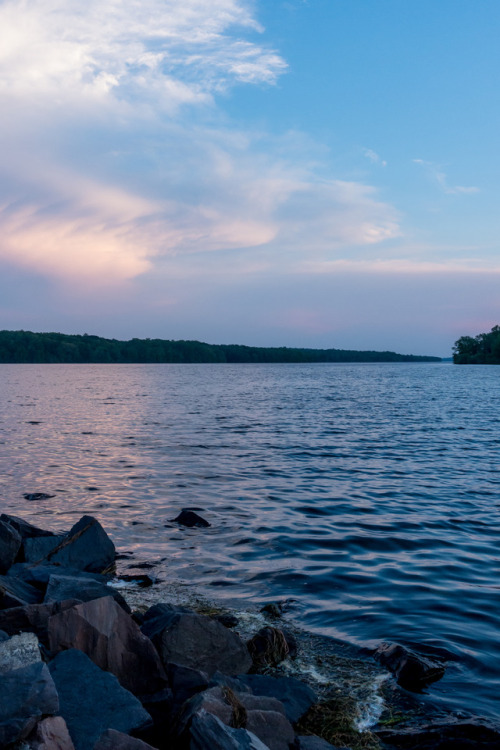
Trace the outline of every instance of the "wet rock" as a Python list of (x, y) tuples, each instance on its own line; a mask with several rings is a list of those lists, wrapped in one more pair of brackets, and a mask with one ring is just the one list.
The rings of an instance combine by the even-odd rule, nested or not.
[(171, 662), (207, 672), (210, 676), (217, 670), (232, 675), (245, 672), (250, 668), (252, 662), (246, 646), (240, 637), (213, 619), (182, 608), (177, 608), (167, 604), (159, 604), (146, 612), (141, 630), (154, 642), (165, 666)]
[(30, 564), (36, 563), (43, 560), (54, 548), (63, 542), (67, 535), (54, 535), (52, 536), (41, 536), (28, 538), (24, 540), (22, 544), (24, 561)]
[(440, 679), (445, 674), (445, 667), (438, 661), (416, 653), (397, 643), (382, 643), (376, 650), (373, 655), (376, 660), (394, 674), (399, 685), (412, 692), (421, 692), (427, 685)]
[(34, 634), (26, 632), (11, 637), (0, 643), (0, 674), (13, 670), (22, 668), (34, 663), (41, 662), (41, 655), (38, 640)]
[(0, 609), (4, 609), (38, 603), (42, 600), (42, 594), (37, 589), (22, 581), (11, 576), (6, 576), (0, 575)]
[(23, 540), (28, 538), (39, 537), (45, 537), (54, 536), (53, 532), (39, 528), (19, 517), (6, 514), (0, 514), (0, 521), (8, 524), (16, 530), (21, 536)]
[(142, 588), (146, 588), (150, 587), (156, 583), (157, 581), (156, 577), (152, 577), (146, 574), (135, 574), (125, 575), (126, 574), (118, 576), (118, 579), (127, 582), (135, 583)]
[(27, 740), (27, 746), (32, 750), (74, 750), (74, 746), (72, 741), (66, 724), (63, 718), (58, 715), (53, 717), (49, 717), (41, 721)]
[(171, 519), (171, 521), (190, 528), (195, 527), (209, 527), (212, 525), (202, 517), (195, 512), (187, 509), (183, 509), (179, 515), (175, 519)]
[(130, 614), (130, 608), (121, 594), (114, 588), (91, 578), (87, 578), (83, 576), (77, 577), (62, 575), (51, 575), (49, 579), (47, 588), (43, 602), (63, 601), (72, 598), (85, 602), (110, 596), (114, 598), (124, 611)]
[[(37, 492), (35, 493), (22, 493), (25, 500), (32, 501), (39, 501), (53, 498), (55, 495), (48, 494), (43, 492)], [(30, 422), (33, 424), (39, 424), (36, 422)]]
[(312, 734), (311, 736), (297, 736), (295, 741), (294, 750), (348, 750), (350, 749), (345, 747), (339, 748), (338, 746), (334, 746), (325, 740)]
[(81, 603), (77, 600), (68, 600), (68, 601), (56, 603), (27, 605), (0, 611), (0, 628), (10, 635), (14, 635), (18, 633), (27, 631), (35, 633), (40, 641), (45, 644), (48, 644), (48, 632), (47, 634), (48, 621), (51, 616), (72, 607), (76, 604)]
[(43, 715), (49, 715), (57, 713), (59, 709), (59, 703), (57, 691), (47, 666), (41, 662), (37, 662), (26, 667), (2, 674), (1, 682), (2, 690), (2, 699), (0, 703), (0, 747), (4, 747), (18, 740), (25, 738), (32, 730)]
[(228, 613), (217, 615), (213, 618), (225, 626), (224, 627), (228, 628), (232, 628), (236, 627), (239, 623), (238, 617)]
[(94, 746), (93, 750), (155, 750), (152, 746), (139, 739), (133, 738), (128, 735), (113, 729), (109, 729), (103, 733)]
[(151, 722), (150, 717), (135, 696), (120, 685), (115, 676), (100, 669), (82, 652), (75, 650), (60, 652), (48, 665), (59, 695), (60, 705), (60, 713), (66, 722), (76, 750), (90, 750), (105, 730), (114, 729), (126, 734), (146, 726)]
[(273, 618), (280, 618), (283, 612), (282, 605), (279, 603), (272, 602), (267, 604), (261, 608), (261, 612)]
[(74, 567), (81, 570), (99, 573), (105, 573), (114, 569), (115, 555), (115, 548), (113, 543), (97, 520), (90, 516), (83, 516), (72, 528), (64, 539), (57, 547), (47, 554), (45, 559), (49, 562), (68, 567)]
[(256, 670), (269, 666), (276, 666), (288, 656), (289, 652), (289, 648), (283, 632), (279, 629), (268, 626), (261, 629), (247, 644), (253, 663), (253, 668)]
[(48, 624), (49, 648), (53, 654), (66, 649), (77, 649), (83, 652), (99, 667), (115, 675), (122, 686), (135, 694), (155, 692), (166, 685), (166, 677), (157, 652), (149, 639), (143, 634), (138, 626), (110, 596), (82, 603), (50, 617)]
[(8, 524), (0, 520), (0, 574), (4, 574), (14, 563), (22, 542), (21, 536), (17, 530)]
[(500, 746), (500, 724), (480, 719), (467, 720), (432, 724), (404, 729), (389, 729), (377, 732), (377, 737), (384, 742), (384, 746), (391, 749), (396, 748), (403, 750), (472, 750), (498, 750)]
[(200, 711), (193, 719), (190, 730), (191, 741), (190, 750), (225, 750), (270, 750), (256, 736), (244, 729), (235, 729), (227, 726), (216, 717), (204, 711)]
[(248, 686), (255, 695), (260, 695), (274, 697), (278, 699), (284, 706), (287, 718), (293, 723), (296, 723), (309, 709), (318, 699), (314, 691), (307, 685), (296, 678), (290, 677), (276, 678), (264, 675), (250, 674), (252, 675), (239, 675), (238, 680), (243, 684)]

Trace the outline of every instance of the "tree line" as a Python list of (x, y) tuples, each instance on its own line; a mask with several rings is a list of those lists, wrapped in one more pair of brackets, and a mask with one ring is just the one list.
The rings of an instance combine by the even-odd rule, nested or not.
[(458, 339), (455, 343), (453, 349), (453, 360), (455, 364), (500, 364), (500, 326), (495, 325), (489, 333), (481, 333), (474, 337), (464, 336)]
[(150, 339), (134, 339), (123, 341), (85, 334), (81, 335), (71, 335), (59, 333), (35, 333), (27, 331), (0, 331), (0, 363), (268, 363), (347, 362), (420, 362), (441, 361), (438, 357), (403, 355), (392, 352), (362, 351), (334, 349), (318, 349), (275, 347), (253, 347), (241, 345), (213, 345), (197, 341)]

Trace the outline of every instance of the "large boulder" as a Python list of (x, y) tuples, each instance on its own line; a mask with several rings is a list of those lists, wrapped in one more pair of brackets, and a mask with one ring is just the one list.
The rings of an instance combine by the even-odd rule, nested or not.
[(253, 734), (244, 729), (235, 729), (226, 725), (213, 715), (201, 710), (193, 719), (190, 730), (190, 750), (243, 750), (270, 750), (267, 746)]
[(79, 576), (53, 574), (49, 578), (47, 588), (45, 593), (44, 602), (49, 602), (64, 601), (73, 598), (85, 602), (104, 597), (113, 597), (123, 610), (129, 614), (131, 610), (123, 597), (118, 590), (104, 583), (83, 575)]
[(0, 642), (0, 674), (25, 667), (34, 663), (41, 662), (41, 655), (37, 637), (32, 633), (27, 632), (13, 636), (7, 640)]
[(74, 746), (72, 741), (66, 724), (63, 718), (59, 716), (53, 716), (40, 721), (27, 740), (26, 745), (32, 750), (74, 750)]
[(99, 667), (114, 674), (118, 679), (121, 685), (135, 694), (152, 693), (166, 686), (166, 676), (155, 647), (129, 615), (125, 613), (112, 597), (105, 597), (82, 603), (50, 617), (48, 624), (49, 648), (53, 654), (66, 649), (77, 649), (83, 652)]
[(93, 750), (155, 750), (152, 746), (138, 739), (112, 729), (109, 729), (103, 733), (94, 746)]
[(4, 574), (14, 563), (22, 542), (21, 536), (17, 530), (8, 524), (0, 520), (0, 574)]
[(41, 537), (47, 537), (54, 536), (53, 532), (41, 529), (18, 517), (6, 514), (0, 514), (0, 521), (9, 525), (18, 532), (23, 540), (30, 538)]
[(309, 686), (297, 679), (292, 677), (285, 677), (277, 678), (265, 675), (250, 674), (248, 675), (238, 675), (238, 681), (250, 688), (255, 695), (264, 696), (268, 696), (276, 698), (283, 704), (287, 717), (292, 723), (296, 723), (309, 709), (318, 699), (316, 694)]
[(0, 747), (4, 747), (27, 736), (32, 730), (43, 715), (48, 715), (57, 713), (59, 709), (59, 701), (57, 691), (47, 666), (40, 661), (19, 669), (2, 674), (1, 681), (2, 697), (0, 701)]
[(146, 726), (151, 722), (150, 717), (135, 696), (120, 685), (115, 676), (100, 669), (82, 651), (70, 650), (59, 653), (48, 665), (59, 695), (60, 705), (60, 713), (65, 720), (76, 750), (88, 750), (93, 747), (100, 736), (108, 729), (115, 729), (126, 734)]
[(74, 578), (83, 578), (87, 580), (90, 578), (105, 585), (109, 581), (111, 577), (87, 571), (83, 571), (72, 567), (63, 566), (57, 563), (51, 563), (43, 562), (35, 564), (23, 562), (24, 563), (16, 563), (8, 570), (8, 576), (17, 578), (44, 592), (52, 575), (63, 576)]
[(153, 607), (145, 614), (142, 630), (154, 643), (165, 665), (171, 662), (207, 672), (210, 677), (217, 670), (232, 675), (248, 671), (252, 663), (247, 647), (240, 637), (213, 619), (182, 608), (177, 608), (167, 604), (160, 604)]
[(72, 528), (60, 543), (43, 558), (49, 562), (56, 563), (60, 565), (98, 573), (106, 573), (114, 569), (115, 557), (115, 548), (113, 543), (97, 520), (90, 516), (83, 516)]
[(421, 692), (427, 685), (440, 679), (445, 674), (445, 668), (442, 663), (434, 659), (419, 654), (397, 643), (383, 643), (378, 646), (373, 655), (376, 660), (394, 674), (399, 685), (412, 692)]
[(48, 645), (48, 635), (47, 630), (49, 618), (53, 615), (63, 611), (79, 603), (79, 600), (68, 600), (70, 601), (42, 604), (35, 604), (17, 607), (12, 608), (0, 611), (0, 628), (9, 635), (14, 635), (20, 632), (33, 632), (44, 645)]
[(25, 562), (31, 564), (39, 562), (46, 558), (48, 554), (64, 541), (67, 535), (53, 535), (49, 536), (39, 536), (26, 538), (23, 542), (22, 546), (23, 552), (23, 557)]
[(0, 610), (31, 604), (39, 603), (42, 599), (42, 595), (40, 591), (27, 583), (11, 576), (0, 575)]

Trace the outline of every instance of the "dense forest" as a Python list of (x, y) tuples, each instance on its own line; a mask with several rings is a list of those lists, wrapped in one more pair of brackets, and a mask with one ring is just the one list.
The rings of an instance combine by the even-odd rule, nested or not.
[(455, 364), (500, 364), (500, 326), (495, 325), (489, 333), (481, 333), (474, 337), (464, 336), (456, 341), (453, 348), (453, 360)]
[(107, 339), (92, 335), (69, 335), (58, 333), (36, 333), (24, 331), (0, 331), (0, 363), (212, 363), (331, 362), (408, 362), (441, 361), (436, 357), (431, 357), (397, 354), (393, 352), (355, 351), (335, 349), (275, 348), (253, 347), (239, 345), (212, 345), (196, 341), (176, 341), (156, 339), (134, 339), (127, 341)]

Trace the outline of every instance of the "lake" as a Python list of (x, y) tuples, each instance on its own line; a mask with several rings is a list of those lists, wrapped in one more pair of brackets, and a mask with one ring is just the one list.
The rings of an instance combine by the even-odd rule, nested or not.
[[(0, 440), (3, 459), (0, 487), (2, 509), (53, 530), (68, 529), (84, 512), (97, 516), (121, 551), (131, 551), (138, 561), (154, 561), (162, 579), (184, 581), (214, 599), (256, 609), (266, 602), (292, 598), (288, 617), (309, 632), (369, 647), (385, 639), (447, 651), (449, 662), (445, 678), (428, 689), (433, 700), (488, 716), (500, 714), (500, 368), (441, 364), (242, 364), (238, 365), (1, 365)], [(182, 529), (169, 522), (185, 507), (196, 509), (212, 524), (208, 529)], [(22, 497), (31, 491), (55, 494), (51, 499), (31, 503)]]

